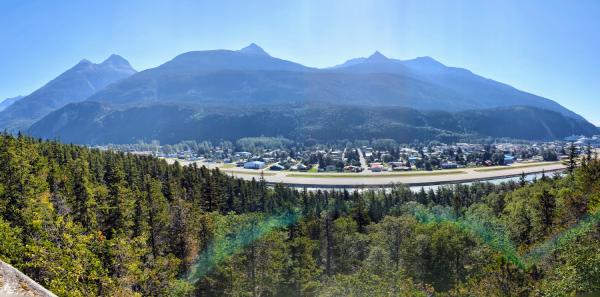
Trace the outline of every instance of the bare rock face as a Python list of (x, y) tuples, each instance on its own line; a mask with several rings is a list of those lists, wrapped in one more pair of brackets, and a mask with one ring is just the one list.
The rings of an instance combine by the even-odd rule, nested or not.
[(52, 293), (16, 269), (10, 265), (0, 261), (0, 297), (56, 297), (56, 295)]

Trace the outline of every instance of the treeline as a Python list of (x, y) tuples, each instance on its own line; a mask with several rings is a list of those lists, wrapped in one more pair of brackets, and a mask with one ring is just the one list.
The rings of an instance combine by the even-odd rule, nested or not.
[[(413, 192), (402, 185), (386, 192), (298, 191), (281, 186), (270, 188), (260, 179), (247, 182), (204, 168), (169, 165), (160, 159), (90, 149), (2, 134), (0, 143), (0, 258), (12, 264), (60, 296), (446, 296), (562, 296), (600, 290), (600, 227), (596, 221), (586, 219), (587, 226), (572, 228), (580, 221), (596, 213), (600, 201), (600, 163), (591, 157), (568, 177), (546, 176), (532, 183), (523, 181), (495, 185), (487, 183), (441, 187), (435, 190)], [(272, 225), (272, 217), (294, 212), (299, 219)], [(549, 241), (567, 230), (578, 230), (564, 240)], [(537, 256), (531, 260), (527, 255), (534, 250)]]

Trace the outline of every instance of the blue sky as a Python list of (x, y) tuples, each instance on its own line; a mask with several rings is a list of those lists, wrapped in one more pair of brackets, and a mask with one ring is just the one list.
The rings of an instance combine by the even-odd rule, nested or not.
[(389, 57), (405, 59), (420, 56), (431, 56), (447, 65), (467, 68), (478, 74), (512, 85), (520, 89), (552, 99), (581, 114), (595, 124), (600, 124), (600, 0), (563, 1), (546, 0), (540, 1), (453, 1), (449, 0), (429, 1), (370, 0), (308, 1), (293, 0), (253, 1), (191, 1), (107, 0), (99, 1), (1, 0), (0, 8), (0, 98), (28, 94), (82, 59), (100, 62), (113, 53), (123, 55), (138, 70), (156, 66), (186, 51), (221, 48), (238, 49), (254, 41), (274, 56), (317, 67), (333, 66), (351, 58), (369, 55), (377, 49)]

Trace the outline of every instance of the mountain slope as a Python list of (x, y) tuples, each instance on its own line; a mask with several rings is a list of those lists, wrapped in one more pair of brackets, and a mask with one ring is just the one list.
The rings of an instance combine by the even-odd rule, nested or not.
[(161, 66), (143, 71), (94, 94), (88, 100), (114, 104), (129, 105), (155, 103), (181, 103), (205, 105), (235, 104), (240, 105), (264, 105), (298, 103), (323, 103), (336, 104), (341, 103), (360, 106), (402, 106), (425, 110), (440, 109), (450, 111), (458, 111), (520, 105), (552, 110), (577, 119), (581, 117), (551, 100), (520, 91), (507, 85), (476, 75), (465, 69), (448, 67), (428, 56), (406, 61), (390, 59), (378, 52), (367, 58), (356, 58), (336, 67), (324, 69), (309, 68), (299, 64), (275, 58), (253, 43), (240, 51), (216, 50), (183, 53)]
[[(573, 134), (591, 135), (599, 132), (583, 118), (551, 100), (520, 91), (507, 85), (484, 78), (464, 69), (448, 67), (430, 57), (402, 60), (391, 59), (378, 52), (366, 58), (357, 58), (332, 68), (318, 69), (273, 57), (254, 43), (240, 50), (211, 50), (184, 53), (157, 67), (143, 71), (108, 86), (90, 96), (85, 103), (68, 105), (37, 122), (29, 131), (37, 136), (81, 143), (131, 142), (156, 139), (166, 143), (189, 139), (234, 139), (247, 136), (278, 135), (296, 139), (316, 138), (322, 141), (349, 138), (396, 138), (401, 141), (449, 137), (455, 139), (471, 135), (478, 137), (506, 137), (542, 140), (557, 139)], [(412, 122), (416, 115), (422, 122)]]
[(95, 64), (84, 59), (76, 65), (31, 94), (19, 100), (1, 112), (0, 113), (0, 128), (11, 131), (24, 130), (37, 120), (54, 110), (60, 108), (69, 103), (81, 101), (110, 84), (117, 81), (130, 76), (136, 72), (130, 65), (128, 61), (117, 55), (113, 55), (100, 64)]
[(559, 139), (574, 134), (592, 135), (598, 130), (588, 122), (568, 117), (556, 112), (529, 107), (506, 107), (491, 109), (466, 111), (453, 113), (444, 111), (423, 111), (402, 107), (365, 107), (343, 106), (276, 106), (271, 109), (224, 107), (217, 110), (178, 105), (158, 105), (120, 109), (112, 109), (100, 103), (88, 101), (69, 105), (52, 113), (32, 126), (28, 132), (33, 136), (60, 140), (66, 142), (93, 144), (118, 143), (158, 140), (162, 143), (174, 143), (184, 140), (236, 140), (243, 137), (258, 136), (280, 136), (301, 141), (309, 139), (326, 142), (344, 139), (392, 138), (407, 143), (416, 140), (427, 140), (456, 141), (466, 138), (502, 137), (535, 140)]
[(8, 98), (0, 102), (0, 111), (4, 110), (5, 109), (17, 101), (23, 98), (23, 96), (15, 96), (17, 97)]
[(317, 70), (299, 64), (271, 57), (258, 46), (254, 44), (238, 51), (222, 50), (195, 51), (182, 54), (168, 62), (156, 68), (146, 70), (120, 82), (112, 85), (90, 97), (89, 100), (117, 104), (132, 104), (154, 102), (184, 102), (201, 103), (213, 101), (221, 102), (228, 101), (242, 102), (246, 100), (259, 98), (267, 103), (272, 102), (271, 98), (280, 94), (286, 96), (298, 90), (297, 78), (288, 78), (294, 86), (287, 86), (277, 80), (286, 78), (272, 75), (279, 72), (302, 76), (305, 72), (311, 72)]
[(410, 60), (400, 60), (388, 58), (376, 51), (372, 56), (365, 58), (353, 59), (341, 65), (335, 66), (329, 70), (341, 73), (349, 73), (372, 74), (388, 73), (421, 81), (425, 87), (413, 86), (412, 95), (425, 93), (437, 97), (427, 102), (416, 107), (423, 109), (440, 109), (453, 111), (522, 105), (552, 110), (574, 118), (583, 119), (582, 117), (551, 100), (521, 91), (502, 83), (482, 77), (462, 68), (448, 67), (430, 57), (421, 57)]

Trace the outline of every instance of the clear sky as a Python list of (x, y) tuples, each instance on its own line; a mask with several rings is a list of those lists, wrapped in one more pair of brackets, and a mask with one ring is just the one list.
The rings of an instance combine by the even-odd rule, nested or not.
[(66, 1), (36, 0), (0, 0), (0, 98), (28, 94), (82, 59), (100, 62), (113, 53), (121, 54), (138, 70), (157, 66), (186, 51), (221, 48), (238, 49), (254, 41), (274, 56), (317, 67), (333, 66), (353, 57), (368, 56), (377, 49), (389, 57), (404, 59), (420, 56), (430, 56), (448, 65), (466, 68), (476, 73), (554, 100), (582, 115), (596, 124), (600, 124), (600, 0), (563, 1), (543, 0), (452, 1), (348, 0), (330, 1), (324, 0), (220, 1), (80, 0)]

